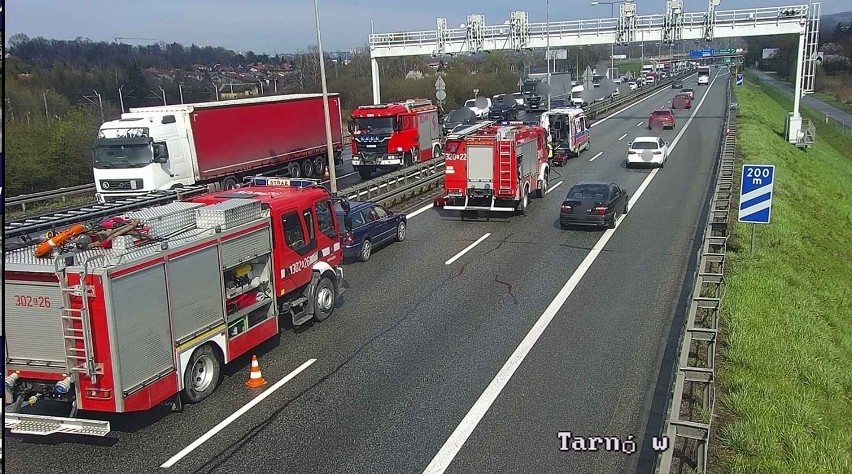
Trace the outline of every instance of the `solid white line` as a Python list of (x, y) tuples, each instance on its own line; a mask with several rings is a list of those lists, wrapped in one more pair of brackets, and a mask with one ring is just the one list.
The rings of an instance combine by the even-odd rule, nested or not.
[(171, 458), (160, 466), (162, 468), (169, 468), (183, 458), (248, 411), (308, 367), (314, 363), (318, 359), (309, 359), (282, 379), (277, 382), (217, 425)]
[(563, 184), (563, 181), (559, 181), (554, 185), (548, 188), (546, 192), (545, 191), (545, 195), (549, 194), (549, 193), (562, 184)]
[(444, 265), (449, 265), (456, 261), (462, 256), (472, 249), (491, 235), (491, 233), (487, 233), (481, 237), (476, 241), (471, 244), (453, 257), (446, 261)]
[(623, 139), (627, 136), (627, 133), (623, 134), (620, 138), (619, 136), (618, 140), (619, 141)]
[(599, 152), (588, 161), (592, 162), (593, 161), (599, 157), (603, 154), (603, 152)]
[(433, 208), (435, 204), (429, 204), (406, 215), (406, 219), (410, 219), (416, 216)]
[[(494, 378), (426, 468), (423, 474), (440, 474), (446, 470), (462, 447), (530, 351), (594, 262), (626, 216), (622, 215), (616, 223), (615, 229), (607, 229), (590, 252), (571, 276)], [(633, 207), (660, 169), (655, 167), (642, 183), (628, 204), (628, 208)], [(701, 101), (695, 108), (690, 119), (694, 117), (712, 86), (714, 78)], [(672, 144), (672, 149), (688, 125), (688, 121)]]

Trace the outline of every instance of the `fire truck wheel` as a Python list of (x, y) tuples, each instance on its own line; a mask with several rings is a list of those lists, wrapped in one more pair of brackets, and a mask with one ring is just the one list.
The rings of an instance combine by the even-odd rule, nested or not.
[(362, 244), (361, 250), (359, 256), (361, 262), (367, 262), (370, 258), (372, 249), (371, 243), (369, 239), (365, 239)]
[(334, 285), (328, 277), (322, 277), (319, 281), (316, 288), (314, 296), (315, 300), (314, 309), (315, 307), (314, 318), (318, 321), (322, 321), (328, 318), (332, 313), (336, 304), (336, 295)]
[(437, 158), (437, 157), (441, 156), (442, 153), (440, 145), (435, 145), (433, 148), (433, 158)]
[(203, 400), (213, 393), (218, 386), (220, 374), (220, 366), (219, 361), (213, 349), (209, 344), (205, 344), (195, 350), (190, 360), (184, 375), (184, 389), (183, 393), (185, 400), (189, 403), (197, 403)]
[(222, 182), (221, 186), (222, 190), (229, 190), (237, 188), (239, 183), (238, 182), (236, 178), (232, 176), (230, 176), (225, 178)]
[(359, 167), (358, 171), (362, 179), (368, 179), (372, 176), (373, 170), (370, 169), (360, 168)]
[(397, 227), (397, 231), (395, 240), (398, 242), (402, 242), (405, 238), (406, 234), (406, 223), (404, 222), (400, 222)]
[(519, 210), (522, 216), (523, 215), (527, 215), (528, 209), (529, 199), (528, 188), (525, 187), (524, 190), (523, 198), (522, 198), (519, 206)]
[(539, 186), (536, 192), (537, 192), (537, 197), (540, 198), (544, 198), (546, 194), (548, 185), (548, 181), (546, 176), (544, 180), (539, 180)]
[(403, 162), (402, 166), (403, 168), (411, 166), (413, 163), (413, 158), (412, 153), (408, 152), (406, 152), (403, 156)]
[(310, 159), (304, 159), (301, 163), (302, 172), (304, 177), (309, 178), (313, 176), (314, 172), (314, 162)]

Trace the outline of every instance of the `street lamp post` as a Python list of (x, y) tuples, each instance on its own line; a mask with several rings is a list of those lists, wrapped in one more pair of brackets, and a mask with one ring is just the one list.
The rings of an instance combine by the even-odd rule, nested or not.
[(330, 118), (330, 114), (328, 102), (328, 94), (322, 46), (319, 14), (318, 7), (318, 1), (314, 0), (316, 24), (316, 30), (318, 45), (318, 49), (321, 77), (324, 115), (325, 121), (325, 128), (327, 144), (327, 164), (329, 172), (330, 186), (332, 195), (337, 195), (337, 190), (336, 173)]
[(551, 62), (549, 22), (549, 0), (546, 0), (546, 41), (547, 45), (546, 50), (547, 74), (548, 91), (547, 98), (547, 110), (550, 110), (551, 100)]

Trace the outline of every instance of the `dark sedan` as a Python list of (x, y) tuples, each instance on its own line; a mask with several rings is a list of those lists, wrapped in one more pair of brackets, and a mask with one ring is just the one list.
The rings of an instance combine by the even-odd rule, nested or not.
[(681, 80), (674, 80), (672, 83), (672, 89), (676, 89), (683, 88), (683, 81)]
[(514, 97), (510, 94), (505, 94), (501, 96), (497, 96), (492, 100), (492, 104), (489, 113), (489, 118), (493, 120), (513, 121), (518, 120), (520, 109), (520, 107)]
[(464, 108), (457, 109), (450, 112), (445, 116), (442, 124), (445, 135), (453, 132), (453, 130), (463, 128), (475, 124), (477, 120), (475, 115), (468, 107), (462, 107)]
[(571, 188), (561, 206), (559, 219), (560, 227), (565, 229), (573, 225), (607, 226), (614, 229), (619, 216), (627, 213), (629, 197), (627, 192), (614, 183), (594, 181), (582, 181)]
[(345, 259), (355, 259), (364, 262), (368, 261), (372, 254), (373, 248), (390, 241), (403, 241), (406, 235), (407, 227), (407, 220), (405, 215), (387, 209), (375, 203), (356, 201), (349, 201), (349, 211), (347, 212), (336, 203), (336, 213), (342, 228), (341, 242)]

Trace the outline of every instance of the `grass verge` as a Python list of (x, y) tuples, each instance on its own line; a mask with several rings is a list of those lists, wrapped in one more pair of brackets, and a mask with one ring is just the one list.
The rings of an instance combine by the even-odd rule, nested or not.
[(731, 473), (852, 473), (852, 264), (852, 198), (849, 191), (852, 180), (852, 140), (834, 127), (819, 126), (815, 147), (807, 151), (798, 150), (783, 139), (784, 121), (793, 101), (760, 83), (748, 82), (737, 90), (739, 104), (738, 141), (744, 162), (776, 165), (776, 174), (771, 225), (758, 226), (754, 257), (749, 256), (750, 225), (734, 224), (728, 260), (729, 270), (722, 323), (725, 336), (720, 376), (722, 395), (717, 417), (720, 424), (719, 439), (711, 445), (711, 471)]

